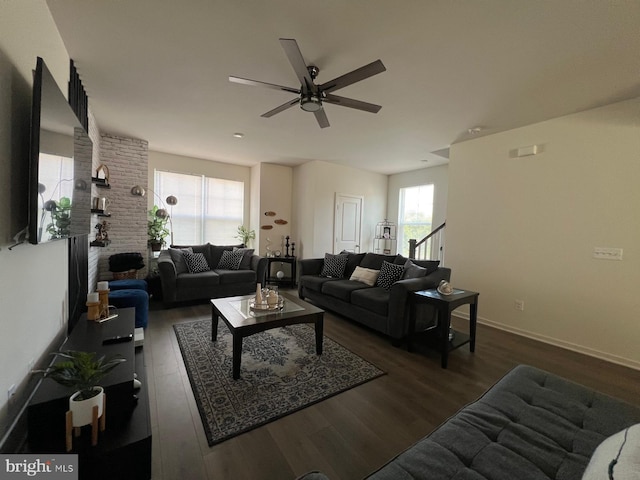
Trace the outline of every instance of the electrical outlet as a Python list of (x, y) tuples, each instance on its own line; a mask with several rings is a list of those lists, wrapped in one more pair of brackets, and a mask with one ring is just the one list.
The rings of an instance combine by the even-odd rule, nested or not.
[(514, 307), (515, 309), (520, 311), (524, 311), (524, 301), (522, 300), (516, 299), (514, 302)]

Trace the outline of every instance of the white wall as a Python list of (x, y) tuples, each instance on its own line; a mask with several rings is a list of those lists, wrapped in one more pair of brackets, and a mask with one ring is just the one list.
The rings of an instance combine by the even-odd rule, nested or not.
[(293, 176), (293, 213), (295, 229), (293, 235), (296, 240), (296, 256), (303, 258), (323, 257), (325, 253), (333, 251), (334, 209), (336, 193), (359, 195), (364, 196), (361, 247), (361, 252), (372, 251), (376, 224), (386, 217), (388, 176), (319, 161), (311, 161), (295, 168)]
[[(640, 223), (637, 218), (640, 198), (640, 98), (453, 145), (449, 165), (449, 193), (447, 219), (447, 262), (452, 268), (452, 284), (480, 292), (479, 317), (487, 323), (640, 369), (640, 350), (637, 345), (640, 334), (640, 296), (637, 291), (640, 280)], [(624, 249), (623, 261), (596, 260), (592, 256), (594, 247), (615, 247)], [(535, 156), (512, 158), (514, 149), (535, 144), (543, 145), (543, 152)], [(525, 309), (521, 312), (514, 309), (515, 299), (524, 300)]]
[[(259, 201), (260, 207), (258, 220), (256, 249), (262, 255), (266, 255), (266, 248), (268, 243), (272, 252), (279, 250), (283, 257), (286, 253), (285, 244), (285, 237), (290, 235), (290, 242), (296, 241), (292, 236), (293, 221), (292, 216), (292, 185), (293, 171), (292, 167), (263, 163), (258, 166), (260, 171), (259, 182), (260, 182)], [(274, 223), (274, 220), (284, 220), (288, 224), (282, 225)], [(275, 212), (276, 216), (264, 216), (265, 211)], [(270, 230), (262, 230), (260, 226), (272, 226)]]
[(12, 237), (27, 223), (27, 170), (29, 146), (29, 125), (33, 77), (37, 56), (42, 56), (65, 96), (67, 91), (69, 58), (45, 2), (33, 1), (10, 1), (0, 3), (0, 316), (0, 436), (6, 419), (8, 389), (12, 384), (20, 385), (27, 377), (29, 361), (40, 357), (58, 332), (62, 330), (68, 314), (67, 287), (67, 241), (60, 241), (36, 246), (23, 244), (10, 251), (6, 248), (12, 243)]
[[(154, 169), (187, 174), (203, 175), (211, 177), (244, 182), (244, 213), (245, 225), (250, 223), (251, 212), (252, 206), (250, 202), (252, 189), (251, 181), (252, 175), (251, 167), (235, 165), (183, 156), (153, 151), (148, 151), (148, 186), (153, 189), (154, 177)], [(147, 195), (150, 209), (154, 201), (153, 195)]]
[[(401, 188), (432, 184), (434, 185), (434, 193), (433, 220), (432, 227), (435, 228), (445, 222), (446, 218), (448, 191), (448, 165), (440, 165), (402, 173), (389, 176), (389, 180), (387, 208), (387, 219), (391, 222), (398, 223), (399, 193)], [(397, 249), (401, 250), (402, 248), (399, 244)]]

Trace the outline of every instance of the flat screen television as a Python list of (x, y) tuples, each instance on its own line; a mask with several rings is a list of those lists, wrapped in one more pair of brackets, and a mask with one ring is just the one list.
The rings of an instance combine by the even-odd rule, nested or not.
[(30, 243), (37, 244), (91, 233), (91, 198), (92, 142), (51, 74), (42, 58), (38, 57), (34, 74), (29, 175), (29, 226), (28, 233)]

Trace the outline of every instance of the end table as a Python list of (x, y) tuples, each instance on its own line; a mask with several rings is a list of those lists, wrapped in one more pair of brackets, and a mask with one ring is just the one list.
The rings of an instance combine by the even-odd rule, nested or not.
[[(477, 311), (479, 293), (455, 288), (451, 295), (442, 295), (435, 289), (412, 292), (410, 296), (409, 327), (407, 338), (407, 349), (411, 352), (413, 338), (415, 334), (416, 318), (416, 304), (426, 304), (434, 306), (437, 310), (438, 324), (436, 328), (438, 335), (438, 348), (441, 354), (441, 368), (447, 368), (449, 352), (469, 343), (470, 352), (474, 352), (476, 335)], [(450, 341), (449, 334), (451, 326), (451, 313), (457, 308), (466, 304), (470, 304), (469, 335), (459, 332), (454, 332), (454, 336)]]

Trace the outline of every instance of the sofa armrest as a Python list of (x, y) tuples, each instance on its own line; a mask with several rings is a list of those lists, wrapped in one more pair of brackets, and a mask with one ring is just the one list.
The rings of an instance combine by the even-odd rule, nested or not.
[(398, 339), (403, 338), (406, 334), (408, 330), (408, 315), (409, 311), (408, 304), (409, 296), (410, 292), (437, 288), (441, 280), (450, 281), (451, 269), (444, 267), (439, 267), (437, 270), (424, 277), (407, 279), (398, 281), (393, 284), (390, 290), (388, 313), (388, 331), (391, 337)]
[(258, 255), (253, 255), (251, 259), (251, 269), (256, 272), (256, 279), (257, 283), (261, 283), (264, 285), (266, 279), (267, 257), (262, 257)]
[[(309, 259), (303, 259), (298, 261), (298, 274), (299, 278), (305, 275), (319, 275), (322, 271), (324, 264), (324, 258), (313, 258)], [(303, 294), (302, 289), (303, 287), (302, 282), (298, 281), (298, 294), (300, 298), (303, 298)]]
[(158, 269), (160, 276), (163, 298), (164, 301), (168, 302), (172, 302), (176, 301), (177, 295), (177, 288), (176, 284), (177, 276), (177, 271), (174, 263), (168, 251), (166, 250), (162, 250), (157, 260)]

